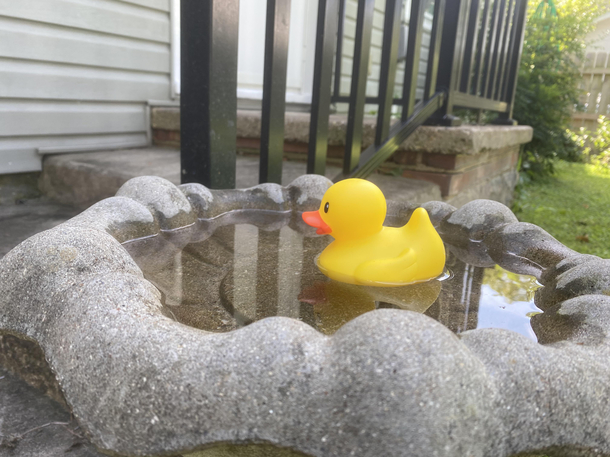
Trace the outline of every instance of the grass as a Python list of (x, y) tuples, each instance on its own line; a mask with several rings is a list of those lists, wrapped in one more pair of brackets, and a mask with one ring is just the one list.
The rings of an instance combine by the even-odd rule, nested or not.
[(522, 184), (517, 192), (513, 209), (520, 221), (533, 223), (541, 227), (565, 245), (581, 253), (593, 254), (605, 258), (610, 258), (610, 174), (588, 164), (558, 162), (556, 169), (556, 174), (550, 178)]

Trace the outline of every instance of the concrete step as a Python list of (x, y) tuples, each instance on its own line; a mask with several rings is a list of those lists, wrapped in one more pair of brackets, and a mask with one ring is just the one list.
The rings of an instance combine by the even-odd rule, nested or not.
[[(178, 150), (155, 147), (150, 148), (55, 155), (45, 157), (40, 183), (41, 190), (48, 197), (60, 203), (81, 208), (85, 208), (100, 200), (114, 195), (123, 183), (134, 177), (146, 175), (160, 176), (176, 184), (180, 184), (180, 155)], [(369, 179), (381, 188), (387, 199), (391, 200), (418, 203), (441, 199), (440, 189), (438, 185), (428, 182), (379, 174), (373, 174)], [(259, 164), (258, 157), (238, 155), (237, 164), (236, 188), (245, 188), (257, 185)], [(297, 161), (284, 161), (282, 184), (286, 185), (306, 172), (306, 163)], [(339, 167), (328, 166), (326, 172), (328, 179), (336, 176), (340, 171)]]

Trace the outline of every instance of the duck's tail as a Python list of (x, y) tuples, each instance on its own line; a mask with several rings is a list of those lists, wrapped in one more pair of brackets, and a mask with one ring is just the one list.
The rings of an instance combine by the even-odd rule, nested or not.
[(431, 221), (427, 212), (424, 208), (420, 207), (413, 212), (407, 224), (402, 228), (407, 232), (408, 236), (412, 237), (417, 236), (422, 236), (427, 237), (433, 234), (438, 235)]
[(415, 210), (407, 224), (403, 228), (411, 241), (412, 246), (417, 246), (421, 254), (418, 257), (418, 263), (425, 266), (434, 272), (432, 276), (441, 274), (445, 263), (445, 250), (443, 242), (433, 225), (426, 210), (420, 207)]

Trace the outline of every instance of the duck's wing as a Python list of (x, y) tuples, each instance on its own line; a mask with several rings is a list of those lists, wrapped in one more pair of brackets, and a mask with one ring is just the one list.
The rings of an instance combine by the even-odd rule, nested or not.
[(415, 264), (416, 260), (416, 254), (411, 248), (407, 248), (398, 257), (385, 259), (377, 259), (364, 262), (357, 267), (354, 273), (356, 281), (361, 284), (379, 285), (384, 284), (397, 284), (404, 283), (405, 270)]

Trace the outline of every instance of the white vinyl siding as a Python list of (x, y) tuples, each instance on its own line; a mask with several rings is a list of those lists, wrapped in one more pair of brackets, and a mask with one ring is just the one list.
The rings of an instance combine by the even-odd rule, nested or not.
[[(315, 46), (315, 19), (317, 12), (317, 0), (293, 0), (291, 8), (291, 25), (288, 58), (287, 91), (287, 102), (310, 103), (313, 77), (313, 66)], [(238, 63), (238, 96), (243, 99), (262, 99), (264, 60), (265, 12), (265, 0), (249, 0), (240, 2), (239, 48)], [(367, 96), (376, 97), (378, 93), (384, 22), (385, 0), (376, 0), (371, 41), (370, 68), (367, 84)], [(351, 80), (357, 10), (357, 0), (347, 0), (343, 44), (340, 91), (342, 95), (349, 95)], [(427, 12), (425, 16), (419, 72), (417, 98), (422, 97), (425, 81), (425, 74), (432, 21), (432, 12)], [(397, 69), (395, 93), (399, 97), (402, 93), (402, 83), (404, 76), (404, 62), (400, 62)], [(403, 10), (403, 23), (408, 27), (411, 4), (410, 0), (405, 0), (405, 6)], [(347, 105), (339, 104), (338, 112), (347, 111)], [(368, 106), (366, 110), (374, 110), (377, 106)]]
[[(291, 8), (287, 68), (286, 93), (286, 102), (310, 104), (311, 100), (316, 33), (317, 0), (292, 0)], [(262, 94), (264, 67), (264, 50), (266, 19), (266, 0), (242, 0), (240, 4), (238, 46), (238, 97), (242, 99), (261, 100)]]
[[(371, 39), (370, 64), (366, 92), (368, 97), (378, 97), (384, 21), (385, 0), (376, 0), (373, 21), (373, 27)], [(351, 84), (351, 75), (353, 63), (355, 34), (357, 15), (357, 0), (346, 0), (346, 15), (343, 39), (343, 45), (340, 89), (341, 95), (349, 95)], [(425, 81), (425, 76), (432, 23), (432, 15), (429, 10), (425, 15), (424, 24), (424, 31), (422, 39), (421, 58), (418, 73), (418, 80), (416, 98), (422, 98)], [(404, 62), (399, 62), (396, 74), (394, 92), (396, 97), (401, 97), (404, 75)], [(403, 23), (408, 28), (411, 5), (411, 0), (405, 0), (403, 4)], [(338, 112), (347, 111), (347, 106), (338, 105)], [(367, 105), (367, 111), (378, 109), (375, 105)]]
[(0, 173), (14, 173), (40, 170), (42, 155), (48, 153), (140, 146), (148, 144), (148, 100), (169, 100), (171, 95), (170, 80), (171, 65), (170, 42), (170, 0), (0, 0)]

